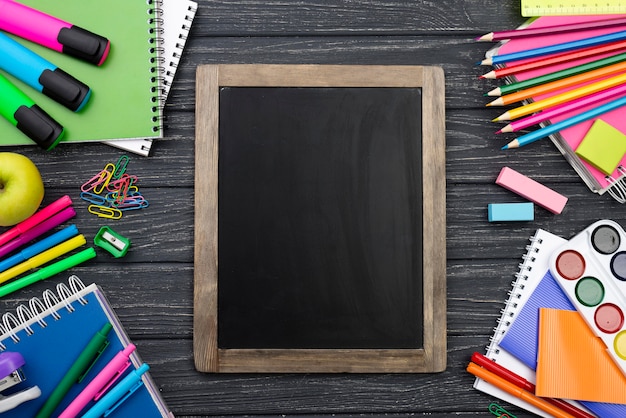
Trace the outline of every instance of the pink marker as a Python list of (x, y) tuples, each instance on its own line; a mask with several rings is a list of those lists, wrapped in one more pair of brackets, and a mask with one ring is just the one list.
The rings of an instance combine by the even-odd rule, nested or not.
[(79, 415), (79, 414), (91, 400), (98, 400), (104, 393), (130, 365), (129, 357), (136, 347), (132, 344), (129, 344), (112, 359), (93, 379), (68, 406), (59, 416), (59, 418), (73, 418)]
[(66, 195), (44, 208), (40, 210), (28, 218), (2, 234), (0, 234), (0, 246), (4, 245), (49, 218), (72, 204), (71, 198), (67, 195)]
[(72, 24), (27, 6), (11, 0), (0, 0), (0, 29), (7, 31), (21, 37), (49, 48), (100, 66), (105, 60), (110, 49), (110, 40)]
[(563, 105), (558, 106), (537, 113), (510, 123), (495, 133), (506, 133), (515, 132), (528, 127), (564, 114), (573, 111), (578, 110), (587, 106), (598, 103), (621, 96), (626, 95), (626, 83), (612, 88), (601, 91), (592, 95), (586, 96)]

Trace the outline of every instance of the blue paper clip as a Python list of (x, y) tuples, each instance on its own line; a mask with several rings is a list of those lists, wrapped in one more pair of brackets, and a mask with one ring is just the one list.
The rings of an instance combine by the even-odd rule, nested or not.
[(106, 200), (104, 196), (96, 194), (89, 192), (82, 192), (81, 191), (80, 196), (81, 199), (86, 201), (95, 205), (104, 205), (106, 204)]

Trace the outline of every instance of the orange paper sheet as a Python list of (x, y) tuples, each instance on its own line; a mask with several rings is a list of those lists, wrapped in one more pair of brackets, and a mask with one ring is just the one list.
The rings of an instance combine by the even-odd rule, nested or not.
[(536, 393), (539, 396), (588, 401), (626, 404), (626, 378), (610, 357), (603, 342), (593, 334), (578, 312), (543, 308), (540, 311)]

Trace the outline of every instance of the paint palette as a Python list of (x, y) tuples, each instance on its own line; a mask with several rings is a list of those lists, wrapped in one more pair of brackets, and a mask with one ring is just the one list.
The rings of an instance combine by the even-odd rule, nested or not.
[(601, 220), (589, 226), (552, 254), (550, 262), (550, 271), (572, 303), (592, 330), (604, 343), (613, 359), (624, 374), (626, 374), (626, 325), (625, 321), (626, 307), (626, 234), (618, 223), (608, 220)]

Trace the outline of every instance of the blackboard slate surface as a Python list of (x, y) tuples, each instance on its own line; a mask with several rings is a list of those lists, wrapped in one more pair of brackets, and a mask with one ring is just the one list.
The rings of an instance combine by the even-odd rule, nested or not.
[(412, 66), (243, 65), (208, 65), (197, 68), (195, 269), (194, 276), (194, 357), (197, 370), (212, 372), (432, 372), (446, 369), (445, 233), (444, 74), (439, 68)]
[(422, 264), (416, 254), (421, 254), (421, 88), (291, 88), (227, 87), (220, 90), (218, 265), (220, 284), (218, 291), (218, 347), (224, 348), (422, 348), (422, 325), (415, 319), (422, 316)]

